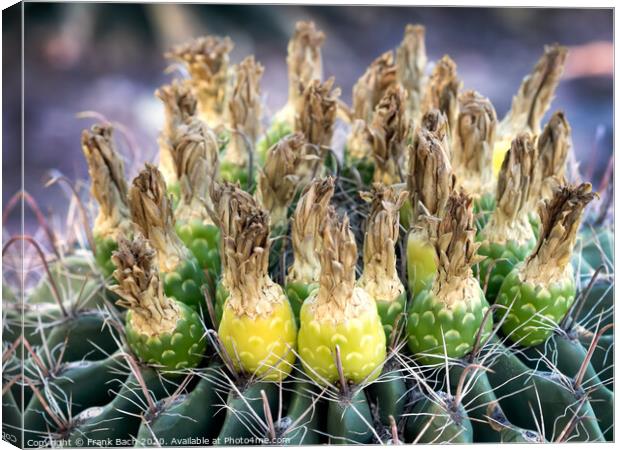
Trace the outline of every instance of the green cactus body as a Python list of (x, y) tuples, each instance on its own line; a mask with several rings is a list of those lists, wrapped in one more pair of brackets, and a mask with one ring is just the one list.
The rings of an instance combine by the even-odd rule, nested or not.
[(388, 369), (389, 361), (380, 378), (371, 384), (365, 389), (369, 400), (375, 404), (378, 410), (379, 419), (384, 426), (390, 426), (390, 415), (396, 420), (402, 416), (406, 406), (408, 389), (404, 378), (401, 371), (392, 365)]
[(268, 150), (275, 144), (285, 137), (293, 132), (292, 127), (285, 121), (275, 121), (265, 134), (258, 142), (256, 148), (256, 153), (259, 165), (263, 166), (266, 160)]
[[(73, 419), (74, 427), (67, 438), (67, 444), (72, 447), (99, 447), (110, 439), (114, 442), (121, 441), (127, 442), (127, 445), (132, 442), (132, 436), (136, 435), (140, 427), (142, 408), (146, 401), (143, 390), (133, 374), (131, 374), (109, 404), (102, 407), (93, 407), (85, 410)], [(167, 395), (164, 383), (157, 372), (153, 368), (144, 367), (140, 369), (141, 376), (151, 396), (156, 400), (163, 399)]]
[(429, 287), (435, 276), (437, 268), (435, 251), (431, 243), (420, 234), (415, 232), (410, 232), (407, 242), (407, 270), (409, 286), (412, 298), (415, 299), (418, 294)]
[(177, 301), (179, 316), (173, 330), (160, 333), (156, 335), (151, 335), (141, 332), (134, 321), (134, 314), (131, 310), (127, 313), (126, 322), (126, 328), (127, 342), (136, 355), (143, 361), (152, 365), (160, 366), (165, 370), (175, 370), (196, 367), (202, 358), (206, 347), (206, 342), (203, 336), (204, 331), (198, 314), (189, 307)]
[(286, 414), (279, 422), (275, 424), (276, 432), (279, 432), (279, 436), (286, 445), (317, 445), (321, 443), (320, 422), (319, 404), (316, 398), (318, 395), (316, 386), (306, 380), (296, 381), (292, 391)]
[(502, 331), (514, 342), (525, 347), (535, 346), (547, 340), (570, 309), (575, 296), (575, 285), (572, 274), (572, 268), (568, 264), (566, 273), (560, 279), (547, 283), (535, 283), (522, 280), (521, 274), (517, 266), (504, 280), (497, 297), (496, 303), (510, 309), (506, 312), (507, 316), (502, 326)]
[[(426, 444), (431, 443), (437, 444), (444, 443), (469, 443), (473, 442), (473, 431), (471, 422), (465, 410), (462, 405), (456, 406), (454, 411), (452, 407), (447, 408), (442, 402), (432, 401), (423, 396), (420, 400), (415, 403), (411, 412), (407, 419), (405, 430), (405, 437), (407, 441), (411, 442), (415, 440), (420, 443)], [(444, 393), (439, 391), (438, 395), (446, 402), (453, 401)], [(431, 418), (434, 418), (428, 427), (426, 426)]]
[(221, 264), (219, 250), (219, 242), (220, 236), (219, 229), (214, 225), (210, 224), (206, 224), (198, 220), (194, 220), (189, 222), (183, 222), (177, 221), (176, 226), (176, 232), (183, 242), (190, 250), (197, 260), (200, 267), (208, 273), (210, 280), (210, 285), (214, 286), (221, 273)]
[(171, 196), (172, 200), (172, 210), (176, 209), (176, 208), (179, 203), (181, 195), (180, 189), (180, 185), (177, 179), (173, 181), (167, 181), (167, 193)]
[(329, 401), (327, 413), (327, 431), (330, 438), (330, 444), (341, 444), (345, 445), (358, 444), (366, 444), (370, 443), (373, 436), (372, 432), (368, 425), (372, 423), (372, 417), (370, 407), (363, 390), (357, 390), (352, 395), (350, 399), (344, 399)]
[(486, 286), (485, 294), (487, 299), (490, 303), (494, 303), (505, 277), (513, 270), (515, 266), (522, 262), (533, 248), (535, 244), (534, 240), (521, 245), (517, 242), (513, 240), (502, 243), (483, 241), (478, 250), (478, 254), (486, 257), (473, 268), (481, 286)]
[[(143, 446), (151, 446), (155, 436), (159, 445), (167, 446), (186, 445), (204, 445), (204, 440), (212, 439), (217, 433), (221, 424), (220, 416), (215, 416), (219, 408), (219, 397), (216, 388), (223, 380), (218, 371), (222, 369), (215, 367), (209, 367), (200, 381), (189, 394), (181, 395), (164, 408), (159, 407), (153, 417), (146, 416), (139, 429), (136, 439), (136, 445)], [(159, 404), (167, 402), (163, 400)]]
[(164, 291), (166, 295), (197, 310), (204, 304), (204, 295), (201, 289), (203, 285), (208, 285), (208, 279), (195, 257), (192, 255), (188, 259), (181, 261), (175, 270), (166, 273), (162, 273), (164, 284)]
[[(437, 297), (433, 289), (425, 290), (413, 301), (409, 311), (408, 324), (409, 348), (423, 364), (436, 364), (444, 361), (444, 353), (449, 358), (461, 358), (472, 350), (485, 313), (489, 306), (480, 287), (475, 279), (469, 279), (468, 284), (471, 289), (465, 290), (464, 298), (449, 305)], [(491, 332), (492, 325), (491, 321), (486, 321), (483, 338)]]
[(401, 325), (404, 319), (404, 314), (406, 303), (406, 292), (404, 292), (396, 298), (390, 301), (388, 300), (375, 300), (377, 308), (383, 327), (386, 337), (386, 342), (389, 343), (392, 337), (394, 326), (398, 320)]
[(241, 443), (250, 443), (259, 444), (254, 440), (255, 436), (253, 430), (262, 428), (258, 420), (264, 422), (265, 418), (264, 407), (261, 391), (264, 391), (269, 407), (272, 412), (277, 411), (278, 399), (279, 394), (278, 384), (273, 382), (255, 382), (244, 388), (231, 389), (226, 402), (227, 406), (223, 424), (214, 445), (238, 445)]
[(287, 283), (285, 287), (285, 291), (291, 305), (297, 325), (299, 326), (299, 316), (301, 308), (304, 302), (318, 287), (318, 283), (313, 283), (309, 284), (301, 282), (292, 281)]
[[(47, 344), (50, 349), (57, 348), (63, 348), (63, 361), (97, 360), (102, 358), (116, 350), (118, 345), (110, 328), (106, 325), (107, 315), (97, 310), (83, 311), (73, 317), (69, 317), (52, 328), (47, 337)], [(47, 362), (47, 357), (43, 351), (41, 355), (43, 360)]]
[[(58, 405), (61, 411), (65, 413), (70, 410), (75, 415), (90, 407), (104, 405), (111, 400), (111, 390), (117, 389), (121, 382), (117, 373), (119, 356), (117, 353), (103, 360), (97, 361), (81, 361), (64, 364), (54, 377), (48, 380), (48, 390), (58, 399), (72, 400), (70, 405), (63, 400), (58, 400)], [(25, 443), (31, 439), (39, 441), (48, 436), (51, 420), (38, 397), (33, 395), (24, 410), (23, 420), (25, 433), (24, 438)]]

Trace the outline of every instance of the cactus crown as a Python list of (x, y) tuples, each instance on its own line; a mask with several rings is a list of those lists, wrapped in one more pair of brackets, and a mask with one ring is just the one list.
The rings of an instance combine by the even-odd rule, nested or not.
[(111, 290), (121, 298), (116, 303), (120, 306), (133, 310), (133, 326), (144, 334), (153, 336), (174, 330), (180, 312), (175, 302), (167, 298), (163, 291), (163, 285), (156, 264), (156, 253), (149, 243), (141, 234), (137, 234), (131, 242), (121, 236), (118, 241), (118, 250), (112, 254), (112, 260), (116, 267), (113, 275), (119, 284), (110, 286)]
[(408, 93), (407, 104), (407, 109), (409, 117), (416, 121), (420, 113), (423, 91), (426, 81), (425, 71), (427, 63), (427, 58), (425, 44), (425, 26), (408, 24), (405, 28), (404, 36), (400, 46), (396, 51), (396, 76), (398, 81)]
[(489, 222), (482, 232), (483, 236), (493, 242), (505, 242), (510, 239), (523, 243), (533, 239), (533, 232), (527, 216), (528, 206), (532, 200), (532, 189), (537, 158), (537, 152), (531, 137), (528, 133), (520, 133), (512, 142), (511, 147), (505, 157), (498, 177), (496, 193), (496, 207)]
[(268, 269), (270, 242), (269, 236), (270, 232), (268, 213), (260, 207), (253, 197), (235, 185), (226, 182), (222, 184), (214, 184), (211, 190), (211, 194), (214, 205), (213, 220), (220, 228), (222, 234), (221, 241), (223, 261), (223, 284), (229, 292), (227, 303), (238, 316), (245, 315), (253, 317), (271, 313), (275, 303), (284, 301), (282, 290), (269, 278)]
[(322, 240), (322, 231), (327, 219), (329, 203), (334, 193), (335, 181), (331, 176), (321, 179), (316, 179), (308, 186), (297, 204), (295, 212), (291, 221), (291, 237), (294, 259), (287, 276), (287, 282), (300, 282), (308, 284), (318, 281), (321, 267), (319, 256)]
[(535, 66), (532, 72), (523, 79), (518, 92), (513, 98), (511, 108), (500, 124), (499, 131), (500, 136), (511, 136), (523, 131), (528, 131), (536, 135), (540, 134), (540, 121), (549, 107), (556, 88), (562, 75), (567, 54), (567, 48), (555, 44), (550, 46), (545, 46), (544, 53)]
[(318, 80), (312, 80), (307, 86), (298, 100), (296, 107), (295, 126), (295, 131), (302, 132), (309, 143), (319, 146), (329, 146), (332, 139), (337, 111), (338, 98), (341, 92), (339, 88), (333, 88), (335, 79), (331, 77), (323, 83)]
[(185, 125), (180, 126), (178, 132), (171, 143), (172, 155), (176, 170), (176, 176), (180, 183), (181, 197), (175, 212), (175, 219), (182, 221), (196, 219), (206, 223), (212, 223), (206, 209), (212, 208), (209, 192), (209, 187), (218, 175), (219, 164), (218, 160), (219, 150), (216, 134), (201, 120), (195, 117)]
[(493, 171), (492, 162), (497, 120), (495, 110), (490, 100), (473, 91), (466, 91), (459, 97), (460, 109), (456, 125), (452, 130), (453, 162), (458, 184), (475, 197), (493, 190)]
[(217, 126), (222, 123), (228, 95), (227, 88), (229, 77), (229, 54), (235, 46), (229, 37), (222, 38), (217, 36), (204, 36), (175, 47), (165, 55), (167, 58), (175, 60), (185, 64), (190, 75), (190, 82), (198, 100), (198, 106), (201, 117), (212, 126)]
[(388, 89), (396, 83), (396, 68), (392, 51), (388, 51), (375, 59), (355, 84), (353, 88), (352, 104), (353, 112), (353, 118), (362, 120), (368, 122), (372, 121), (372, 116), (376, 106), (384, 96)]
[(369, 136), (375, 164), (374, 181), (389, 184), (402, 182), (401, 169), (405, 159), (405, 154), (404, 150), (410, 127), (405, 116), (405, 105), (406, 93), (402, 87), (396, 85), (389, 88), (377, 106), (375, 110), (369, 132)]
[(118, 234), (128, 230), (130, 226), (129, 217), (129, 209), (127, 197), (127, 185), (125, 180), (124, 165), (115, 147), (112, 137), (112, 127), (107, 125), (94, 125), (90, 131), (84, 130), (81, 137), (82, 148), (88, 165), (88, 169), (92, 182), (91, 191), (93, 196), (99, 204), (99, 211), (94, 226), (94, 230), (97, 234), (114, 237)]
[(527, 259), (522, 272), (526, 281), (549, 283), (563, 276), (566, 269), (570, 267), (570, 261), (583, 212), (586, 206), (598, 195), (591, 191), (592, 187), (590, 183), (583, 183), (579, 185), (565, 186), (556, 189), (552, 198), (541, 202), (539, 209), (542, 227), (540, 236), (534, 249)]
[(157, 251), (160, 270), (165, 273), (175, 270), (177, 266), (189, 257), (189, 252), (177, 235), (174, 227), (175, 223), (172, 208), (172, 198), (167, 194), (166, 186), (161, 172), (154, 166), (147, 163), (144, 169), (135, 177), (129, 192), (129, 201), (132, 220)]
[(368, 307), (368, 303), (376, 309), (374, 302), (365, 302), (367, 295), (363, 289), (355, 288), (355, 271), (357, 260), (357, 248), (354, 236), (350, 229), (348, 216), (339, 221), (334, 210), (330, 209), (323, 231), (323, 237), (320, 255), (321, 266), (317, 296), (315, 316), (320, 321), (331, 321), (337, 324), (348, 319), (357, 317)]
[(248, 144), (251, 151), (260, 133), (262, 112), (261, 105), (260, 80), (264, 71), (263, 66), (255, 61), (251, 54), (235, 67), (235, 82), (228, 105), (230, 124), (232, 131), (231, 140), (225, 154), (225, 159), (236, 165), (243, 166), (247, 163), (248, 155)]
[(293, 133), (280, 140), (269, 149), (265, 164), (258, 178), (256, 196), (261, 205), (269, 211), (272, 228), (286, 226), (288, 209), (300, 185), (300, 166), (305, 155), (306, 142), (302, 133)]
[(538, 176), (538, 184), (536, 187), (539, 191), (538, 197), (545, 199), (550, 199), (553, 195), (554, 189), (565, 183), (566, 162), (571, 144), (571, 128), (564, 114), (560, 111), (554, 113), (538, 138), (538, 162), (537, 166)]
[(398, 276), (396, 268), (396, 257), (395, 246), (398, 241), (399, 231), (399, 211), (408, 195), (406, 191), (398, 192), (393, 188), (374, 182), (372, 191), (361, 193), (362, 198), (370, 203), (370, 214), (367, 220), (364, 240), (363, 253), (364, 268), (359, 283), (373, 298), (387, 300), (395, 299), (404, 291), (404, 287)]
[(288, 44), (288, 50), (287, 60), (289, 84), (289, 96), (288, 103), (294, 106), (306, 86), (313, 80), (322, 80), (323, 74), (321, 48), (325, 40), (325, 33), (316, 29), (314, 22), (300, 21), (296, 23), (296, 28), (294, 33)]
[(476, 230), (474, 223), (472, 199), (462, 191), (452, 193), (447, 202), (444, 215), (437, 225), (435, 238), (433, 239), (437, 261), (437, 277), (434, 288), (437, 292), (443, 292), (447, 302), (452, 304), (461, 294), (460, 284), (473, 278), (473, 273), (471, 267), (482, 259), (476, 253), (480, 244), (475, 242)]
[(440, 218), (450, 195), (454, 188), (455, 179), (451, 172), (451, 168), (444, 142), (438, 139), (436, 134), (424, 128), (420, 128), (416, 132), (412, 143), (409, 147), (409, 167), (407, 181), (413, 216), (412, 226), (421, 227), (428, 232), (429, 221), (421, 221), (421, 217), (430, 216)]
[(450, 130), (454, 129), (456, 120), (458, 115), (458, 93), (462, 84), (457, 74), (457, 68), (456, 64), (448, 55), (444, 55), (437, 63), (427, 84), (427, 88), (423, 98), (422, 111), (424, 114), (432, 109), (438, 109), (446, 115)]

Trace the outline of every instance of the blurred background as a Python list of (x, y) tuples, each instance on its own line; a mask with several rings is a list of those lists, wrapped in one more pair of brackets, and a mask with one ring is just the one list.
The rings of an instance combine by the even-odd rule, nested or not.
[[(372, 60), (385, 51), (399, 46), (406, 23), (419, 23), (426, 26), (426, 45), (430, 63), (448, 53), (456, 62), (465, 88), (478, 90), (492, 100), (500, 118), (506, 113), (523, 77), (532, 69), (547, 43), (558, 42), (570, 48), (565, 72), (550, 111), (564, 109), (572, 126), (574, 146), (584, 178), (600, 182), (613, 152), (613, 18), (611, 9), (518, 9), (319, 6), (276, 6), (71, 3), (26, 3), (24, 20), (25, 106), (25, 188), (38, 200), (43, 210), (64, 214), (68, 196), (59, 186), (44, 187), (52, 168), (73, 180), (85, 180), (87, 173), (79, 142), (80, 131), (93, 123), (93, 118), (77, 118), (77, 112), (94, 111), (128, 129), (128, 140), (116, 139), (129, 162), (131, 177), (143, 161), (157, 158), (157, 136), (163, 122), (163, 108), (153, 94), (156, 88), (170, 80), (162, 54), (173, 45), (203, 34), (229, 35), (236, 44), (231, 58), (235, 63), (251, 52), (265, 67), (262, 85), (267, 114), (274, 112), (285, 104), (287, 93), (286, 46), (297, 20), (312, 20), (328, 35), (323, 50), (325, 77), (334, 75), (346, 102), (350, 103), (352, 86)], [(19, 119), (20, 97), (19, 73), (20, 11), (4, 13), (4, 74), (3, 199), (5, 203), (20, 187)], [(19, 227), (19, 215), (13, 214), (8, 228)], [(138, 163), (132, 164), (132, 148), (139, 151)], [(34, 217), (26, 215), (26, 224), (34, 224)], [(87, 182), (80, 186), (86, 194)]]

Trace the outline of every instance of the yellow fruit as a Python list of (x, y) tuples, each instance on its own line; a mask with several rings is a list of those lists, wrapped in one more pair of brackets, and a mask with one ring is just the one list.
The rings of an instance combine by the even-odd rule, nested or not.
[(272, 313), (266, 316), (252, 318), (245, 314), (237, 315), (230, 305), (226, 303), (219, 329), (219, 335), (228, 354), (231, 358), (236, 369), (259, 376), (264, 376), (264, 379), (278, 381), (286, 377), (291, 371), (295, 357), (294, 353), (297, 331), (291, 307), (287, 299), (283, 298), (281, 302), (273, 307)]

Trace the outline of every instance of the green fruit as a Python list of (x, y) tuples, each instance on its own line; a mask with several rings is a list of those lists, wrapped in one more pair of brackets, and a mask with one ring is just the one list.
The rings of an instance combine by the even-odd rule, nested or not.
[(201, 287), (208, 284), (207, 276), (200, 267), (195, 257), (192, 254), (191, 257), (180, 263), (173, 272), (163, 273), (164, 289), (166, 296), (171, 297), (197, 310), (204, 304), (204, 295)]
[(491, 193), (486, 193), (488, 194), (484, 194), (479, 198), (474, 201), (474, 218), (477, 230), (480, 231), (485, 227), (489, 220), (492, 214), (495, 209), (495, 195)]
[[(238, 183), (242, 189), (252, 193), (256, 184), (253, 179), (250, 187), (248, 168), (247, 166), (239, 166), (223, 159), (220, 163), (220, 175), (222, 180), (234, 183)], [(254, 177), (256, 176), (256, 171), (253, 171)]]
[(307, 284), (300, 282), (288, 282), (285, 287), (285, 292), (291, 305), (297, 325), (299, 326), (299, 314), (304, 301), (318, 288), (318, 283)]
[(421, 235), (415, 232), (411, 232), (408, 237), (407, 244), (407, 268), (408, 282), (412, 299), (415, 299), (420, 292), (429, 288), (435, 276), (437, 269), (435, 250), (429, 241)]
[(406, 302), (406, 292), (404, 292), (392, 301), (380, 300), (376, 300), (377, 309), (381, 320), (386, 337), (386, 342), (390, 343), (395, 325), (398, 322), (401, 326), (405, 319), (404, 314)]
[[(449, 305), (437, 298), (432, 289), (424, 291), (413, 301), (409, 311), (408, 324), (409, 348), (423, 364), (435, 364), (443, 362), (445, 357), (452, 358), (461, 358), (467, 354), (473, 349), (478, 332), (482, 324), (484, 315), (489, 306), (480, 287), (475, 280), (470, 279), (471, 290), (463, 290), (468, 293), (467, 298)], [(492, 330), (492, 321), (486, 321), (482, 339)]]
[(216, 226), (211, 224), (206, 224), (199, 220), (195, 220), (190, 222), (176, 222), (176, 232), (183, 242), (190, 250), (197, 260), (200, 267), (208, 272), (211, 286), (214, 286), (221, 273), (221, 265), (219, 249), (220, 232)]
[(293, 131), (291, 125), (284, 121), (275, 121), (262, 138), (258, 142), (256, 148), (256, 153), (259, 165), (263, 166), (266, 160), (268, 150), (275, 144), (288, 135)]
[(113, 252), (118, 248), (116, 240), (108, 237), (104, 237), (95, 235), (94, 237), (96, 250), (95, 257), (95, 261), (105, 279), (112, 277), (111, 276), (115, 269), (114, 263), (112, 261), (111, 257)]
[(572, 275), (572, 268), (568, 266), (569, 274), (558, 280), (547, 283), (534, 283), (521, 280), (519, 268), (515, 268), (504, 280), (495, 303), (511, 309), (499, 311), (500, 317), (506, 315), (502, 330), (510, 340), (522, 346), (527, 347), (537, 345), (547, 340), (570, 309), (575, 296), (575, 286)]
[(515, 266), (524, 261), (535, 245), (535, 241), (530, 241), (522, 245), (512, 239), (502, 244), (488, 241), (483, 241), (477, 252), (481, 256), (487, 257), (472, 268), (479, 281), (480, 285), (484, 288), (486, 283), (486, 298), (490, 303), (494, 303), (500, 288), (506, 276), (513, 270)]
[(204, 330), (199, 316), (194, 310), (184, 304), (177, 302), (179, 317), (173, 330), (153, 335), (146, 334), (140, 331), (135, 324), (133, 311), (129, 309), (126, 319), (126, 333), (127, 341), (133, 352), (143, 361), (151, 365), (160, 366), (165, 370), (175, 370), (196, 367), (202, 358), (206, 348), (206, 341), (203, 335)]

